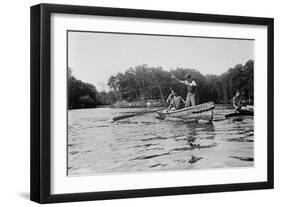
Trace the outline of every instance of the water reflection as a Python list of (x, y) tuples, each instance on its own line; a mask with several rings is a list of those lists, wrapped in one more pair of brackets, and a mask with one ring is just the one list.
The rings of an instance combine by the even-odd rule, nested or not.
[(233, 111), (232, 109), (224, 106), (218, 106), (215, 111), (215, 115), (213, 124), (205, 123), (186, 123), (179, 121), (168, 121), (156, 119), (156, 114), (148, 114), (144, 116), (134, 117), (113, 123), (109, 121), (112, 117), (117, 116), (123, 113), (131, 113), (142, 109), (117, 109), (103, 108), (95, 109), (75, 110), (69, 111), (68, 142), (68, 175), (84, 175), (100, 173), (115, 173), (160, 170), (178, 170), (200, 168), (236, 167), (253, 166), (253, 144), (254, 140), (253, 121), (253, 117), (244, 117), (224, 119), (224, 115)]

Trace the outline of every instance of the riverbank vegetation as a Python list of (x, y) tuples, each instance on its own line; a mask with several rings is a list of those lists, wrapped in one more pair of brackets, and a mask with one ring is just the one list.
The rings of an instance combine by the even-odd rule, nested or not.
[(204, 75), (195, 69), (185, 68), (180, 68), (172, 69), (168, 71), (161, 67), (150, 67), (146, 65), (141, 65), (130, 68), (123, 73), (119, 73), (110, 77), (109, 77), (107, 85), (111, 88), (109, 92), (102, 91), (98, 92), (95, 86), (89, 83), (85, 83), (75, 78), (70, 67), (68, 70), (68, 105), (70, 109), (79, 108), (90, 108), (95, 107), (98, 105), (112, 105), (120, 102), (125, 103), (125, 102), (130, 103), (143, 102), (141, 103), (153, 102), (153, 100), (165, 100), (172, 90), (176, 91), (179, 95), (185, 98), (187, 92), (185, 86), (170, 77), (173, 75), (182, 80), (184, 80), (185, 74), (191, 73), (198, 86), (196, 91), (197, 103), (201, 103), (209, 101), (213, 101), (216, 103), (229, 103), (232, 98), (235, 94), (237, 90), (243, 91), (246, 98), (253, 100), (254, 95), (253, 91), (254, 83), (254, 60), (248, 60), (244, 65), (238, 64), (231, 68), (221, 75), (214, 75), (210, 74)]

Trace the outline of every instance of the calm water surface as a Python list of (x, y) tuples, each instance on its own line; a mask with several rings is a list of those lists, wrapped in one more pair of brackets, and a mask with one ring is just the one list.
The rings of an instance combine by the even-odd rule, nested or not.
[(205, 123), (186, 123), (179, 121), (173, 121), (159, 120), (156, 113), (147, 114), (142, 116), (138, 116), (112, 123), (111, 121), (113, 117), (145, 110), (148, 109), (125, 109), (103, 108), (74, 110), (70, 110), (68, 116), (68, 175), (87, 175), (101, 173), (115, 173), (145, 171), (166, 170), (200, 169), (213, 168), (246, 167), (254, 166), (254, 134), (253, 117), (237, 117), (225, 119), (223, 115), (234, 112), (233, 106), (217, 105), (214, 111), (214, 119), (213, 124)]

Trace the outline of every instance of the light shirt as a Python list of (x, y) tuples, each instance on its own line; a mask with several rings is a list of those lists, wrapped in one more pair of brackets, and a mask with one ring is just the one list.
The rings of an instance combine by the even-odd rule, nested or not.
[(187, 90), (188, 94), (194, 94), (195, 90), (195, 88), (197, 85), (195, 81), (193, 80), (192, 79), (191, 83), (186, 80), (186, 81), (183, 82), (187, 85)]
[(191, 83), (186, 80), (184, 83), (187, 85), (192, 86), (197, 86), (196, 82), (195, 82), (193, 79)]
[(182, 98), (179, 96), (174, 97), (171, 101), (171, 104), (176, 108), (174, 109), (178, 109), (177, 110), (181, 108), (181, 106)]

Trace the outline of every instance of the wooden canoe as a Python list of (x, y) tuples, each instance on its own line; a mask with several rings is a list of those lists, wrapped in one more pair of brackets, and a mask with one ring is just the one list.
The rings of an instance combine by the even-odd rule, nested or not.
[(157, 112), (159, 116), (159, 118), (163, 119), (170, 118), (174, 118), (183, 120), (188, 121), (195, 121), (199, 120), (212, 121), (213, 119), (213, 109), (215, 108), (215, 104), (212, 102), (209, 102), (190, 107), (177, 110), (167, 110), (167, 109), (160, 111)]
[(243, 111), (253, 112), (254, 110), (254, 106), (252, 105), (245, 105), (247, 106), (242, 106), (240, 110)]
[(254, 107), (252, 105), (248, 105), (246, 106), (242, 106), (241, 109), (237, 110), (237, 112), (232, 113), (225, 115), (226, 118), (238, 116), (254, 116)]

